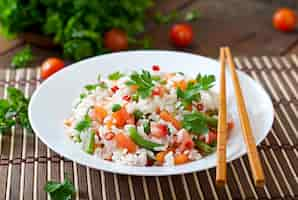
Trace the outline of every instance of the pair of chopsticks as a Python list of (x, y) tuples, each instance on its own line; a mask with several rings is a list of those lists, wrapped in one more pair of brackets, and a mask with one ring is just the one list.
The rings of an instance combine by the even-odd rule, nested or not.
[(235, 92), (236, 99), (238, 111), (239, 116), (242, 129), (243, 136), (246, 146), (250, 165), (255, 184), (258, 187), (262, 187), (264, 184), (264, 176), (263, 171), (260, 160), (255, 141), (250, 124), (248, 115), (246, 109), (245, 104), (240, 85), (237, 75), (234, 62), (232, 56), (230, 49), (227, 47), (221, 47), (220, 50), (220, 86), (219, 109), (219, 117), (217, 143), (217, 157), (216, 180), (216, 185), (221, 186), (225, 185), (226, 181), (226, 154), (227, 132), (227, 119), (226, 96), (226, 80), (225, 76), (226, 72), (225, 68), (226, 66), (226, 58), (228, 64)]

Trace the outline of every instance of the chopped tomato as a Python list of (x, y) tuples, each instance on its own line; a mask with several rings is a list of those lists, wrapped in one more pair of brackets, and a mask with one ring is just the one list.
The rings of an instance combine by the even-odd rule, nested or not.
[(114, 86), (110, 89), (115, 93), (118, 89), (119, 91), (119, 87), (117, 86)]
[(106, 140), (112, 140), (114, 138), (115, 134), (113, 132), (109, 132), (104, 135), (106, 136), (104, 136)]
[(198, 103), (196, 107), (198, 111), (200, 111), (204, 110), (204, 105), (200, 103)]
[(212, 131), (209, 131), (209, 132), (206, 138), (206, 143), (209, 144), (213, 144), (217, 139), (217, 133)]
[(160, 67), (157, 65), (153, 65), (152, 68), (153, 71), (160, 71)]
[(175, 165), (178, 165), (186, 163), (189, 161), (188, 156), (184, 154), (177, 154), (179, 155), (175, 155), (174, 160)]
[(233, 121), (231, 121), (227, 123), (228, 132), (229, 131), (233, 129), (235, 125)]
[(129, 95), (125, 95), (125, 97), (124, 95), (122, 99), (126, 101), (130, 101), (131, 97)]
[(163, 96), (164, 94), (164, 88), (160, 86), (156, 87), (155, 87), (152, 92), (152, 95), (155, 96)]
[(153, 136), (157, 138), (161, 138), (167, 136), (168, 132), (168, 128), (167, 125), (151, 122), (150, 131), (152, 136)]
[(116, 143), (117, 147), (120, 148), (127, 149), (129, 153), (134, 153), (136, 151), (137, 147), (137, 145), (132, 141), (130, 137), (122, 133), (119, 133), (114, 136)]
[(175, 128), (179, 130), (180, 128), (181, 130), (181, 125), (180, 120), (179, 122), (176, 118), (166, 111), (161, 111), (160, 115), (161, 119), (162, 119), (168, 122), (172, 123), (172, 124)]
[(190, 134), (186, 131), (184, 131), (183, 134), (183, 138), (181, 143), (178, 148), (179, 148), (180, 152), (182, 152), (187, 149), (192, 149), (194, 146), (194, 141), (193, 143), (192, 138)]
[(122, 107), (121, 109), (117, 111), (112, 114), (113, 117), (116, 121), (116, 126), (119, 127), (123, 127), (125, 125), (127, 121), (130, 117), (129, 113), (126, 111), (125, 107)]
[(161, 165), (165, 162), (164, 161), (165, 155), (169, 152), (165, 151), (162, 151), (156, 154), (156, 158), (155, 158), (158, 164)]
[(158, 114), (161, 112), (160, 107), (157, 107), (155, 112)]
[(94, 109), (94, 116), (97, 121), (101, 123), (102, 123), (105, 117), (107, 116), (107, 112), (103, 107), (99, 106), (95, 106)]

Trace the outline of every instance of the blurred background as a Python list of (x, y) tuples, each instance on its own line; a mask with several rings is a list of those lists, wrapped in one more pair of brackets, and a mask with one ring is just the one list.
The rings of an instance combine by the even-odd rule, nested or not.
[[(49, 56), (57, 56), (69, 61), (73, 61), (108, 52), (131, 49), (166, 49), (186, 51), (215, 58), (218, 58), (218, 48), (223, 45), (228, 45), (232, 48), (234, 55), (256, 56), (267, 55), (285, 55), (298, 52), (298, 36), (296, 28), (296, 12), (298, 8), (298, 1), (292, 0), (251, 0), (247, 1), (231, 0), (161, 0), (153, 1), (149, 0), (105, 1), (92, 0), (86, 1), (79, 0), (69, 1), (59, 1), (47, 0), (37, 4), (36, 1), (0, 0), (0, 7), (1, 11), (0, 18), (1, 28), (0, 51), (0, 67), (10, 64), (10, 60), (16, 52), (23, 48), (25, 44), (30, 44), (37, 64)], [(281, 15), (274, 18), (274, 14), (282, 7), (290, 8), (294, 15), (289, 14), (289, 10), (281, 11)], [(179, 27), (174, 29), (175, 24), (187, 25), (187, 27)]]

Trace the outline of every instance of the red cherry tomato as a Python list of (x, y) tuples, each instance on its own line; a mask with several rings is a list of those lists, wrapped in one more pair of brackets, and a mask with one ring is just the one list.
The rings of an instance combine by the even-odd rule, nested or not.
[(192, 28), (190, 25), (186, 24), (175, 24), (171, 29), (170, 34), (170, 38), (173, 44), (178, 47), (186, 47), (190, 45), (193, 39), (193, 33)]
[(160, 71), (160, 67), (157, 65), (153, 65), (152, 68), (153, 71)]
[(64, 61), (58, 58), (48, 58), (42, 63), (41, 72), (41, 77), (44, 79), (48, 78), (50, 76), (64, 67)]
[(117, 86), (114, 86), (110, 89), (115, 93), (118, 89), (119, 91), (119, 87)]
[(217, 140), (217, 133), (212, 131), (209, 131), (209, 132), (206, 138), (206, 143), (210, 145), (211, 144)]
[(126, 95), (122, 97), (123, 100), (130, 101), (131, 97), (132, 96)]
[(123, 31), (119, 29), (111, 29), (111, 30), (105, 33), (104, 36), (104, 46), (108, 49), (112, 51), (117, 51), (126, 50), (128, 47), (128, 43), (127, 34)]
[(283, 8), (279, 9), (274, 13), (272, 21), (273, 21), (273, 25), (275, 28), (275, 29), (286, 32), (289, 32), (294, 30), (297, 22), (297, 17), (295, 11), (291, 9), (287, 8)]

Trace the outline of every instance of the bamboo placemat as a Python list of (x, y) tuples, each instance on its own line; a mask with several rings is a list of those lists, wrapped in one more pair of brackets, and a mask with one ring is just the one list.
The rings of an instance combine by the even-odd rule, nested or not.
[[(119, 175), (87, 168), (64, 158), (49, 149), (33, 134), (28, 134), (18, 126), (12, 129), (11, 135), (0, 136), (0, 199), (6, 200), (11, 199), (30, 199), (37, 200), (50, 199), (42, 189), (47, 180), (63, 181), (65, 174), (72, 180), (78, 193), (74, 199), (107, 200), (134, 199), (138, 200), (145, 199), (175, 199), (179, 200), (202, 199), (298, 199), (298, 135), (297, 131), (298, 127), (298, 58), (295, 54), (289, 57), (243, 57), (234, 59), (238, 68), (246, 72), (253, 78), (260, 82), (270, 95), (274, 103), (275, 111), (275, 119), (273, 127), (266, 139), (258, 146), (266, 177), (266, 185), (262, 189), (254, 187), (251, 176), (247, 156), (242, 157), (228, 164), (228, 184), (222, 189), (215, 188), (215, 168), (196, 173), (181, 175), (161, 177), (142, 177)], [(9, 86), (14, 86), (22, 89), (26, 96), (30, 96), (34, 90), (40, 83), (39, 69), (24, 69), (15, 71), (10, 69), (0, 70), (0, 97), (6, 97), (5, 88)]]

